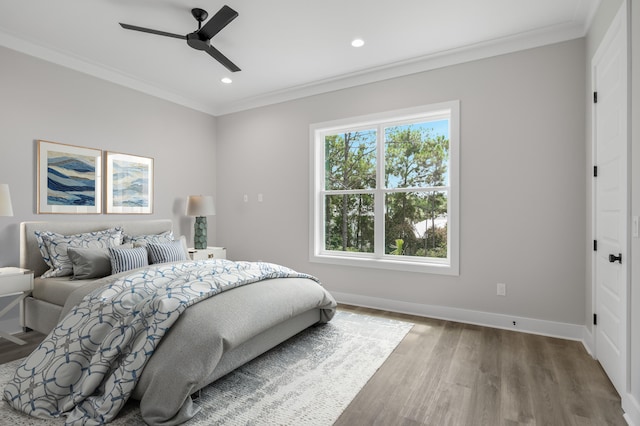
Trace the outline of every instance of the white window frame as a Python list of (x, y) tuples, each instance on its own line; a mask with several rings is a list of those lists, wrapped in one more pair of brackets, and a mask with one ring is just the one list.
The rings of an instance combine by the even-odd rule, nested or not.
[[(459, 276), (459, 185), (460, 113), (459, 100), (451, 101), (369, 115), (310, 124), (310, 242), (309, 261), (315, 262), (349, 266), (377, 268)], [(324, 201), (325, 197), (324, 186), (324, 139), (325, 135), (347, 130), (376, 127), (392, 122), (407, 121), (430, 121), (445, 117), (449, 119), (449, 160), (448, 171), (449, 175), (448, 200), (448, 254), (446, 259), (426, 258), (414, 256), (397, 256), (384, 254), (384, 219), (376, 219), (374, 228), (376, 250), (372, 253), (362, 253), (330, 251), (325, 249)], [(384, 214), (384, 197), (376, 196), (374, 211)], [(377, 161), (378, 183), (384, 174), (384, 161)], [(373, 190), (358, 190), (357, 193), (368, 192), (381, 195), (388, 191), (379, 187)]]

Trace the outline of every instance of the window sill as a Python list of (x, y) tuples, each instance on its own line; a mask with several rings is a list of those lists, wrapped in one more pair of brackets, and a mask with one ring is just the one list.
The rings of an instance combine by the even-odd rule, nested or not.
[(452, 265), (448, 263), (442, 263), (402, 260), (393, 260), (388, 258), (376, 259), (368, 257), (348, 256), (343, 256), (327, 254), (312, 254), (310, 257), (310, 262), (367, 268), (372, 268), (399, 271), (424, 273), (441, 275), (458, 276), (459, 272), (457, 265)]

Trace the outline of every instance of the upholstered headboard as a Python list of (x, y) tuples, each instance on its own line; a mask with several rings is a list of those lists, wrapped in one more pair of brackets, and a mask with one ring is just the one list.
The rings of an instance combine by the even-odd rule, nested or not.
[(123, 228), (125, 233), (131, 235), (158, 234), (172, 229), (172, 221), (167, 219), (161, 219), (159, 220), (112, 221), (68, 222), (51, 221), (31, 222), (22, 222), (20, 228), (20, 267), (33, 270), (36, 277), (45, 272), (48, 268), (42, 258), (34, 232), (37, 231), (49, 231), (67, 235), (89, 232), (98, 231), (118, 226)]

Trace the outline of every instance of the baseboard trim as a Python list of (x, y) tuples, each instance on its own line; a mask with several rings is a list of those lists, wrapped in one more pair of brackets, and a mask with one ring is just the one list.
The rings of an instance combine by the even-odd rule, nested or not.
[(393, 312), (416, 315), (433, 318), (522, 332), (560, 338), (582, 342), (588, 352), (592, 355), (591, 346), (592, 339), (590, 331), (583, 325), (572, 324), (550, 321), (500, 314), (434, 305), (428, 305), (338, 292), (331, 292), (339, 303), (384, 310)]
[(622, 398), (622, 408), (625, 413), (624, 418), (629, 426), (640, 426), (640, 403), (632, 394), (626, 393)]
[(592, 332), (586, 326), (584, 327), (583, 328), (583, 335), (582, 342), (585, 348), (589, 354), (593, 357), (595, 352), (594, 349), (594, 338)]

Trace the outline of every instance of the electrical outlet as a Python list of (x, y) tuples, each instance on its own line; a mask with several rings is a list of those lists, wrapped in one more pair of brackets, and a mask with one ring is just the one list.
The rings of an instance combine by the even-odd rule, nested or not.
[(504, 283), (497, 283), (497, 295), (500, 296), (506, 296), (506, 284)]

